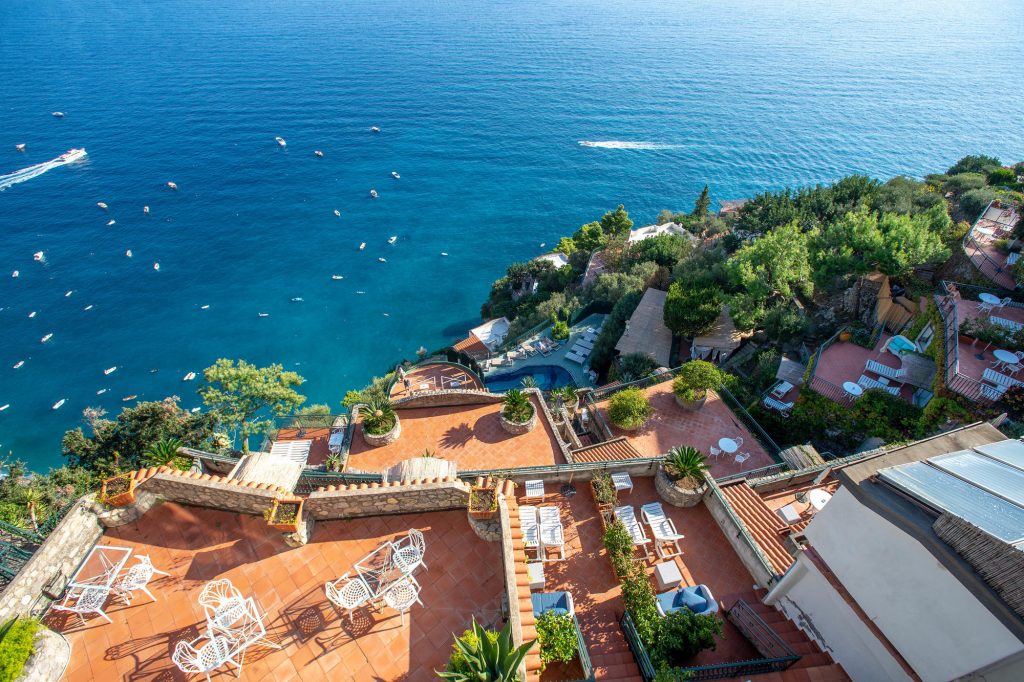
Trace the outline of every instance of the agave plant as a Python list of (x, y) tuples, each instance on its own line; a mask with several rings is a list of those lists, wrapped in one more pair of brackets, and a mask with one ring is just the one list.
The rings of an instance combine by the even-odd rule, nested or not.
[(506, 394), (504, 400), (503, 414), (509, 421), (520, 424), (528, 422), (533, 415), (533, 406), (528, 396), (519, 389), (511, 389)]
[(567, 385), (559, 388), (552, 389), (551, 396), (556, 398), (561, 397), (564, 403), (571, 404), (575, 403), (578, 397), (577, 389), (571, 385)]
[(665, 470), (675, 480), (692, 479), (698, 482), (704, 479), (707, 469), (706, 456), (696, 448), (688, 446), (674, 447), (669, 450), (664, 461)]
[(537, 385), (535, 378), (531, 375), (527, 375), (521, 379), (521, 384), (522, 388), (535, 388)]
[(368, 402), (362, 414), (364, 428), (371, 434), (376, 435), (384, 434), (391, 430), (395, 425), (397, 418), (392, 402), (386, 397), (380, 396), (374, 396)]
[(168, 465), (174, 463), (179, 457), (179, 451), (184, 445), (182, 441), (173, 437), (168, 437), (154, 443), (146, 450), (145, 454), (147, 462), (150, 466)]
[(453, 659), (457, 656), (461, 659), (456, 667), (449, 664), (449, 670), (444, 672), (435, 671), (439, 678), (456, 682), (515, 682), (520, 679), (519, 669), (527, 653), (537, 641), (533, 640), (515, 648), (511, 635), (511, 623), (507, 623), (496, 638), (476, 622), (474, 617), (472, 624), (473, 637), (463, 637), (455, 639)]

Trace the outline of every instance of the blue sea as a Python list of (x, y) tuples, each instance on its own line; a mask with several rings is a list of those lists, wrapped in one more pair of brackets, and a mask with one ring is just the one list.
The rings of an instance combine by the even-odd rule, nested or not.
[(41, 469), (61, 463), (60, 437), (92, 405), (116, 414), (130, 395), (152, 400), (176, 393), (187, 407), (199, 405), (195, 383), (181, 380), (223, 357), (281, 364), (304, 375), (307, 398), (339, 408), (342, 395), (421, 346), (434, 349), (459, 337), (479, 319), (480, 304), (507, 263), (536, 256), (572, 230), (621, 202), (641, 224), (664, 208), (688, 210), (706, 181), (714, 199), (742, 198), (764, 190), (828, 181), (853, 172), (881, 177), (941, 171), (966, 152), (1024, 159), (1024, 107), (1015, 66), (1024, 60), (1024, 27), (1017, 2), (849, 0), (531, 1), (123, 0), (4, 0), (0, 6), (0, 176), (50, 160), (72, 147), (87, 148), (87, 160), (51, 170), (0, 192), (0, 406), (0, 449)]

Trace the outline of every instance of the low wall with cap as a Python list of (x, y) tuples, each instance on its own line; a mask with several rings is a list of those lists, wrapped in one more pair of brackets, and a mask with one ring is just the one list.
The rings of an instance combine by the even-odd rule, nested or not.
[(304, 508), (317, 520), (339, 519), (407, 513), (413, 513), (466, 508), (469, 502), (470, 484), (455, 477), (425, 481), (378, 483), (363, 483), (323, 487), (309, 494)]

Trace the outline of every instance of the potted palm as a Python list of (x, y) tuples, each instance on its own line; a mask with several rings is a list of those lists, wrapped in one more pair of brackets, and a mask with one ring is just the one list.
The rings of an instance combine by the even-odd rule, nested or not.
[(663, 498), (672, 505), (682, 507), (692, 507), (699, 503), (704, 495), (707, 472), (706, 456), (695, 448), (687, 446), (671, 448), (665, 457), (663, 464), (656, 477), (656, 487)]
[(514, 435), (524, 434), (532, 430), (536, 423), (536, 409), (528, 394), (518, 389), (511, 389), (506, 393), (500, 415), (500, 422), (505, 431)]
[(136, 498), (136, 481), (134, 477), (131, 473), (125, 473), (107, 479), (103, 482), (101, 492), (100, 499), (106, 504), (113, 507), (123, 507), (134, 503)]
[(393, 404), (388, 398), (381, 396), (374, 396), (360, 409), (361, 423), (361, 431), (366, 442), (373, 447), (380, 447), (388, 445), (394, 442), (399, 438), (401, 431), (401, 425)]
[(579, 405), (579, 398), (576, 387), (569, 385), (558, 388), (552, 389), (550, 393), (552, 397), (556, 399), (560, 398), (571, 416), (575, 416), (577, 410)]
[(298, 532), (304, 500), (300, 498), (289, 498), (287, 499), (275, 499), (270, 507), (264, 514), (270, 528), (284, 532)]
[(723, 381), (722, 372), (712, 363), (701, 360), (694, 360), (683, 365), (678, 372), (677, 376), (673, 383), (673, 391), (677, 404), (687, 410), (698, 410), (705, 404), (708, 392), (719, 387)]
[(623, 390), (615, 394), (609, 402), (608, 411), (609, 420), (618, 428), (629, 431), (634, 431), (643, 426), (653, 413), (653, 409), (645, 394), (639, 389), (634, 387)]

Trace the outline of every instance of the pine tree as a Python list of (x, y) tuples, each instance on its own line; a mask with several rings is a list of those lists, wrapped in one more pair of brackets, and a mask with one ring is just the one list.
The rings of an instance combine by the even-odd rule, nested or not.
[(707, 216), (710, 207), (709, 188), (706, 184), (696, 202), (692, 215), (698, 218), (703, 218)]

